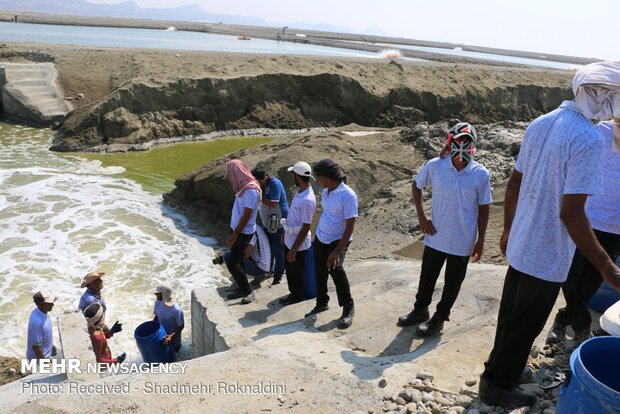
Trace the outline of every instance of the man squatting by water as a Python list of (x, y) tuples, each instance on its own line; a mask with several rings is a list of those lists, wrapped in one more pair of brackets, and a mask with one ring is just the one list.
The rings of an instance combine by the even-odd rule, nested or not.
[[(444, 322), (449, 320), (450, 311), (457, 298), (462, 283), (465, 277), (470, 256), (473, 262), (479, 261), (483, 251), (485, 236), (489, 215), (489, 206), (492, 202), (489, 171), (473, 159), (477, 135), (474, 127), (467, 123), (458, 123), (449, 130), (447, 142), (439, 156), (427, 162), (414, 179), (412, 185), (412, 194), (421, 230), (425, 233), (424, 247), (419, 285), (414, 308), (409, 314), (401, 316), (398, 320), (398, 325), (405, 326), (423, 322), (416, 330), (418, 336), (429, 336), (442, 331)], [(429, 308), (437, 279), (446, 260), (445, 280), (442, 296), (433, 317), (429, 319)], [(427, 186), (432, 186), (432, 218), (428, 219), (424, 210), (422, 189)]]
[(323, 188), (321, 199), (321, 204), (323, 209), (316, 232), (314, 243), (315, 265), (317, 295), (316, 306), (304, 316), (308, 317), (327, 310), (329, 299), (327, 292), (328, 274), (332, 276), (336, 289), (339, 304), (344, 310), (338, 324), (339, 329), (345, 329), (352, 325), (354, 314), (354, 302), (350, 291), (350, 287), (343, 264), (348, 247), (351, 241), (355, 223), (358, 213), (358, 201), (356, 193), (346, 184), (346, 177), (343, 170), (334, 160), (325, 159), (318, 162), (314, 167), (314, 172), (316, 179)]
[(494, 343), (479, 384), (479, 398), (485, 403), (491, 405), (516, 406), (531, 405), (536, 402), (536, 396), (521, 390), (517, 386), (535, 338), (540, 334), (555, 303), (561, 286), (566, 279), (576, 246), (612, 287), (620, 291), (620, 271), (600, 244), (594, 234), (584, 208), (588, 195), (601, 194), (604, 140), (591, 121), (609, 120), (614, 116), (620, 116), (620, 63), (599, 62), (582, 67), (575, 75), (573, 82), (574, 101), (565, 101), (555, 110), (534, 120), (528, 127), (515, 165), (507, 186), (504, 207), (504, 227), (499, 246), (510, 264), (505, 278)]

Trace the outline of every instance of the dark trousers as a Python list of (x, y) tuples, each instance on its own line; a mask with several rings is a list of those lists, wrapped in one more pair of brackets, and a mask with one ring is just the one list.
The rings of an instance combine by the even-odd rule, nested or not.
[(238, 237), (234, 245), (231, 247), (229, 259), (226, 263), (228, 269), (243, 294), (247, 296), (253, 291), (249, 284), (247, 276), (243, 267), (244, 259), (244, 252), (252, 238), (253, 234), (245, 234), (241, 233)]
[(499, 311), (494, 346), (486, 363), (483, 377), (492, 383), (503, 388), (509, 387), (518, 379), (522, 372), (535, 339), (541, 332), (555, 303), (560, 290), (560, 283), (546, 281), (526, 274), (509, 267), (505, 279)]
[[(304, 299), (304, 285), (305, 265), (307, 250), (296, 252), (295, 261), (291, 263), (286, 260), (285, 261), (286, 274), (289, 292), (295, 298), (300, 299)], [(284, 247), (285, 259), (288, 254), (289, 250), (285, 245)]]
[(447, 261), (444, 279), (444, 286), (441, 299), (437, 306), (437, 313), (443, 320), (448, 321), (451, 309), (456, 300), (466, 273), (469, 260), (469, 256), (458, 256), (445, 253), (426, 246), (423, 253), (422, 265), (418, 290), (414, 307), (415, 311), (421, 311), (427, 309), (431, 303), (433, 292), (443, 264)]
[(317, 306), (327, 306), (329, 299), (327, 286), (328, 276), (330, 274), (335, 284), (339, 306), (344, 306), (353, 305), (353, 299), (350, 292), (350, 287), (343, 265), (348, 246), (341, 251), (338, 266), (328, 271), (327, 264), (327, 260), (329, 255), (336, 247), (341, 240), (337, 240), (329, 244), (324, 244), (318, 238), (314, 238), (314, 251), (317, 297)]
[(269, 233), (265, 228), (265, 233), (267, 234), (270, 244), (272, 259), (272, 265), (270, 270), (272, 270), (274, 274), (274, 277), (282, 277), (285, 269), (285, 259), (284, 244), (282, 243), (282, 239), (284, 232), (284, 228), (279, 228), (276, 233)]
[[(592, 320), (590, 313), (587, 307), (587, 303), (600, 287), (603, 280), (601, 275), (591, 262), (577, 249), (576, 250), (566, 281), (562, 286), (562, 290), (566, 303), (566, 307), (558, 311), (556, 321), (564, 325), (572, 325), (573, 331), (579, 331), (590, 329)], [(594, 230), (596, 236), (598, 241), (610, 257), (614, 262), (620, 252), (620, 235)]]

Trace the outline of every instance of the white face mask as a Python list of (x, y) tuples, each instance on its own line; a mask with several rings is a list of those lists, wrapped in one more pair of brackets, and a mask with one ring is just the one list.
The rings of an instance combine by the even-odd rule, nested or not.
[(604, 121), (609, 120), (614, 116), (616, 111), (620, 112), (620, 92), (617, 88), (613, 89), (600, 85), (582, 85), (578, 90), (575, 99), (575, 103), (584, 116), (590, 120), (599, 121)]

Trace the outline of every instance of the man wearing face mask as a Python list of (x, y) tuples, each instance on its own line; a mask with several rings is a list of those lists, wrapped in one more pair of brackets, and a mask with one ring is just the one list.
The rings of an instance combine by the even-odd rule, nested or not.
[(279, 301), (284, 306), (304, 301), (304, 278), (306, 254), (311, 245), (311, 235), (310, 228), (316, 207), (316, 199), (310, 183), (312, 177), (310, 164), (300, 161), (287, 170), (293, 173), (295, 183), (299, 190), (291, 202), (287, 218), (282, 219), (285, 233), (284, 238), (286, 275), (290, 294)]
[[(448, 140), (440, 156), (427, 162), (413, 180), (412, 193), (421, 230), (425, 233), (421, 274), (414, 309), (408, 314), (401, 316), (398, 320), (398, 325), (405, 326), (423, 322), (417, 329), (416, 333), (420, 336), (428, 336), (438, 333), (443, 329), (444, 321), (448, 321), (451, 309), (457, 298), (462, 283), (465, 277), (470, 256), (473, 262), (479, 261), (482, 254), (489, 215), (489, 206), (492, 202), (489, 173), (487, 169), (472, 159), (477, 138), (475, 128), (467, 123), (460, 122), (453, 126), (448, 133)], [(429, 320), (429, 310), (435, 285), (442, 267), (446, 260), (445, 282), (441, 299), (433, 316)], [(432, 220), (427, 217), (424, 210), (422, 188), (432, 186)]]
[(591, 122), (610, 119), (614, 112), (613, 104), (620, 93), (620, 62), (598, 62), (582, 67), (574, 76), (573, 83), (574, 101), (565, 101), (555, 110), (534, 120), (527, 129), (514, 169), (507, 185), (504, 207), (504, 230), (499, 244), (510, 265), (505, 278), (498, 316), (498, 321), (494, 343), (479, 384), (479, 397), (485, 404), (509, 407), (535, 404), (536, 397), (517, 388), (522, 373), (535, 338), (540, 334), (557, 298), (561, 285), (566, 279), (576, 246), (612, 287), (620, 290), (620, 271), (596, 239), (585, 211), (587, 196), (601, 193), (604, 141)]
[[(614, 140), (620, 141), (620, 116), (612, 122), (601, 122), (595, 126), (605, 140), (605, 149), (603, 155), (603, 187), (602, 194), (589, 197), (586, 206), (586, 212), (598, 241), (614, 263), (620, 254), (620, 149), (614, 150)], [(567, 326), (571, 325), (574, 332), (574, 345), (578, 345), (591, 336), (591, 316), (586, 304), (599, 288), (603, 280), (598, 270), (584, 255), (577, 247), (566, 281), (562, 286), (562, 290), (566, 303), (566, 307), (559, 310), (556, 316), (552, 330), (547, 339), (550, 344), (564, 339)]]

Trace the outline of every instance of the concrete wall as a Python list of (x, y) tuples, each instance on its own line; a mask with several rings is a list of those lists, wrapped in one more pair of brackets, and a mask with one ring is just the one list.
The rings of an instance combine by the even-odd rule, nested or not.
[(235, 347), (248, 345), (252, 342), (243, 331), (238, 321), (232, 317), (223, 300), (214, 288), (193, 289), (191, 301), (192, 327), (192, 334), (193, 358), (224, 351)]

